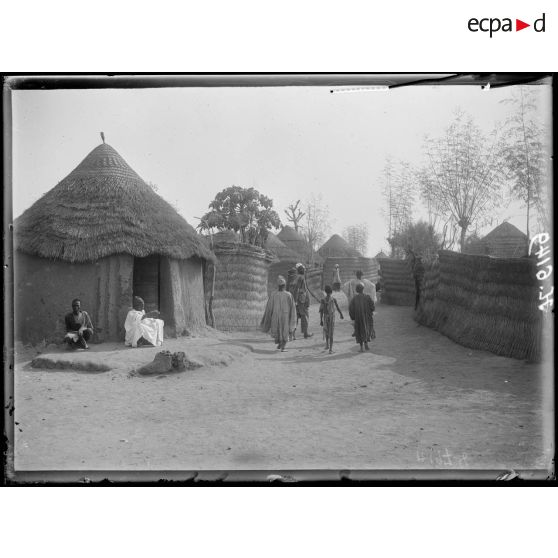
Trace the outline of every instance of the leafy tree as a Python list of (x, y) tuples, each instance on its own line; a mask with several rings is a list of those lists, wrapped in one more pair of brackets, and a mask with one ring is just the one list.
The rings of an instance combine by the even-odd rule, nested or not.
[(548, 174), (547, 162), (550, 154), (546, 141), (544, 128), (537, 116), (537, 106), (540, 101), (534, 89), (520, 86), (515, 91), (510, 98), (504, 100), (503, 103), (510, 105), (512, 111), (505, 123), (505, 135), (501, 147), (501, 155), (505, 164), (506, 174), (512, 185), (511, 192), (514, 197), (524, 202), (526, 209), (526, 229), (528, 238), (530, 238), (531, 214), (534, 207), (540, 223), (544, 230), (550, 230), (550, 212)]
[(364, 255), (367, 253), (368, 245), (368, 226), (365, 222), (357, 225), (352, 225), (343, 230), (343, 237), (351, 247), (357, 250)]
[(403, 257), (411, 251), (417, 256), (433, 256), (441, 247), (441, 239), (439, 234), (435, 232), (434, 227), (425, 221), (421, 220), (415, 223), (410, 223), (401, 230), (394, 234), (391, 242), (393, 250), (396, 256)]
[(299, 223), (306, 214), (299, 208), (300, 200), (297, 200), (296, 203), (291, 203), (286, 210), (283, 210), (287, 216), (287, 220), (292, 223), (294, 228), (296, 232), (299, 232), (300, 227)]
[(210, 210), (201, 218), (198, 227), (200, 231), (223, 230), (232, 230), (239, 234), (242, 242), (262, 247), (267, 239), (268, 233), (271, 228), (279, 228), (281, 224), (278, 214), (273, 209), (273, 200), (261, 194), (253, 188), (244, 188), (237, 186), (231, 186), (218, 193), (215, 198), (209, 205)]
[(460, 228), (460, 247), (463, 249), (467, 232), (473, 225), (482, 226), (502, 201), (501, 189), (504, 177), (501, 171), (501, 160), (495, 133), (491, 139), (486, 137), (472, 119), (458, 113), (455, 120), (447, 129), (442, 137), (425, 139), (425, 148), (427, 163), (417, 174), (423, 199), (431, 205), (432, 211), (451, 218), (451, 222)]

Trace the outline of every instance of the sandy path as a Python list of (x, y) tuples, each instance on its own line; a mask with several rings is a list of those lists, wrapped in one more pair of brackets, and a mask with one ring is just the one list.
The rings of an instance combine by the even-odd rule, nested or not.
[(178, 374), (155, 377), (134, 377), (129, 374), (131, 367), (151, 360), (156, 349), (123, 350), (114, 345), (97, 347), (86, 357), (104, 359), (116, 365), (110, 372), (42, 371), (23, 365), (16, 366), (15, 397), (16, 441), (15, 470), (152, 470), (321, 469), (519, 469), (546, 468), (550, 462), (552, 433), (550, 420), (552, 416), (552, 401), (544, 393), (540, 366), (467, 349), (412, 321), (412, 309), (380, 305), (376, 314), (377, 338), (370, 353), (360, 354), (351, 336), (350, 322), (337, 320), (335, 355), (323, 351), (316, 306), (312, 307), (311, 322), (315, 337), (290, 343), (286, 353), (279, 353), (270, 339), (257, 333), (202, 339), (168, 341), (165, 348), (210, 355), (217, 364)]

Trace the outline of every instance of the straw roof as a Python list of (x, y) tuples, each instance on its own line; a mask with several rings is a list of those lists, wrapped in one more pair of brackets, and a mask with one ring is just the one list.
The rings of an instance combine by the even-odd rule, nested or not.
[(382, 250), (376, 254), (375, 257), (376, 259), (383, 258), (388, 258), (388, 255), (383, 252), (383, 250)]
[(296, 232), (293, 227), (286, 225), (282, 229), (277, 235), (278, 239), (297, 254), (300, 259), (306, 261), (309, 255), (309, 248), (308, 244), (302, 235)]
[(508, 222), (503, 222), (496, 227), (490, 232), (481, 239), (485, 241), (495, 240), (501, 238), (515, 238), (521, 240), (527, 240), (527, 236), (525, 234), (512, 224)]
[(299, 259), (299, 255), (293, 250), (285, 245), (276, 235), (269, 231), (267, 239), (265, 243), (265, 248), (270, 251), (276, 254), (280, 261), (281, 260), (297, 261)]
[(470, 254), (479, 254), (490, 255), (496, 257), (521, 257), (527, 255), (528, 245), (528, 240), (526, 235), (511, 223), (503, 222), (482, 238), (467, 246), (465, 251)]
[(348, 244), (342, 237), (337, 234), (333, 234), (330, 238), (317, 252), (324, 258), (331, 257), (362, 257), (362, 254)]
[(14, 223), (16, 248), (28, 254), (71, 262), (84, 262), (93, 261), (113, 254), (127, 253), (137, 257), (144, 257), (154, 254), (164, 255), (178, 259), (187, 259), (195, 256), (213, 261), (215, 257), (197, 233), (177, 212), (174, 208), (153, 191), (111, 146), (103, 143), (91, 151), (83, 161), (66, 177), (23, 213)]

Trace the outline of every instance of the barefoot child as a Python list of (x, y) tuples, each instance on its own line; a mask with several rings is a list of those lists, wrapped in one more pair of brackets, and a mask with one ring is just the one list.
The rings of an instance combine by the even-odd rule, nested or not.
[(320, 325), (323, 326), (323, 333), (326, 340), (326, 349), (329, 349), (329, 353), (332, 353), (334, 327), (335, 321), (335, 308), (339, 312), (340, 318), (344, 319), (342, 312), (340, 310), (336, 300), (332, 295), (332, 287), (326, 284), (325, 289), (326, 297), (321, 300), (319, 312), (320, 312)]
[(349, 305), (349, 311), (350, 317), (354, 322), (354, 329), (356, 342), (360, 345), (360, 352), (363, 352), (363, 344), (365, 350), (369, 351), (369, 343), (375, 336), (373, 318), (373, 314), (375, 310), (375, 306), (372, 298), (367, 294), (363, 294), (364, 286), (361, 282), (356, 285), (356, 294), (352, 299)]

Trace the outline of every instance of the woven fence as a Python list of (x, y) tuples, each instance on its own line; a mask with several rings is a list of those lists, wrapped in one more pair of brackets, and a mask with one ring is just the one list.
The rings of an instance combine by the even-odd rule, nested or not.
[(332, 284), (336, 264), (338, 264), (340, 273), (341, 283), (343, 284), (350, 280), (355, 278), (356, 271), (361, 270), (364, 278), (376, 283), (379, 278), (379, 267), (378, 263), (374, 258), (358, 257), (328, 257), (325, 262), (323, 268), (323, 279), (322, 288), (327, 284)]
[(415, 285), (411, 269), (408, 261), (388, 258), (381, 258), (379, 262), (382, 290), (381, 298), (382, 302), (393, 305), (410, 306), (414, 305), (415, 301)]
[(437, 330), (453, 340), (467, 347), (489, 351), (498, 355), (539, 362), (541, 354), (542, 314), (538, 308), (538, 286), (536, 276), (536, 262), (526, 258), (511, 258), (507, 259), (442, 251), (437, 259), (424, 262), (425, 272), (421, 289), (419, 306), (414, 317), (420, 323)]
[[(214, 252), (218, 260), (215, 269), (214, 293), (213, 297), (212, 308), (216, 328), (225, 331), (245, 331), (254, 330), (258, 328), (264, 312), (268, 297), (268, 279), (269, 267), (275, 260), (274, 255), (261, 248), (246, 244), (227, 242), (219, 242), (214, 245)], [(206, 269), (205, 278), (206, 299), (211, 292), (211, 283), (213, 270), (210, 264)]]

